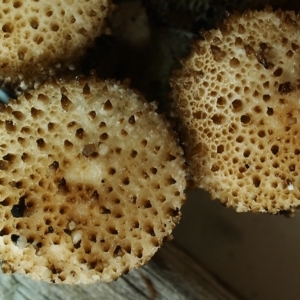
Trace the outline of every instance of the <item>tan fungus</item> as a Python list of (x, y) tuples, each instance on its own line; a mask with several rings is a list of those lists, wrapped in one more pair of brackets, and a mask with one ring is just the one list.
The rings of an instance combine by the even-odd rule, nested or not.
[(7, 273), (23, 273), (33, 278), (58, 283), (92, 283), (99, 280), (108, 281), (115, 280), (122, 274), (147, 262), (171, 233), (180, 217), (180, 208), (184, 201), (185, 177), (183, 154), (173, 130), (164, 117), (156, 113), (155, 105), (147, 103), (141, 96), (127, 87), (111, 81), (102, 81), (93, 77), (86, 79), (78, 77), (75, 81), (51, 81), (34, 91), (25, 92), (18, 100), (11, 100), (8, 106), (0, 105), (0, 128), (1, 134), (0, 157), (0, 255), (2, 262), (2, 270)]
[(16, 93), (26, 89), (44, 81), (50, 75), (52, 76), (63, 70), (73, 70), (79, 57), (85, 53), (85, 49), (92, 44), (95, 37), (106, 31), (105, 19), (111, 10), (111, 0), (76, 0), (52, 0), (54, 1), (40, 0), (33, 1), (27, 0), (7, 0), (1, 3), (0, 20), (0, 38), (1, 42), (0, 51), (0, 85), (11, 89)]
[(182, 69), (175, 72), (172, 81), (174, 104), (173, 111), (180, 123), (180, 130), (186, 153), (186, 157), (194, 185), (199, 188), (203, 188), (210, 192), (213, 198), (218, 198), (227, 206), (233, 207), (238, 212), (250, 211), (275, 213), (296, 210), (300, 204), (300, 142), (299, 138), (300, 128), (300, 107), (299, 102), (300, 72), (299, 68), (300, 54), (299, 34), (300, 30), (299, 16), (293, 12), (273, 11), (269, 8), (260, 12), (248, 11), (241, 15), (231, 15), (219, 29), (209, 31), (204, 34), (205, 39), (194, 43), (192, 53), (182, 64)]

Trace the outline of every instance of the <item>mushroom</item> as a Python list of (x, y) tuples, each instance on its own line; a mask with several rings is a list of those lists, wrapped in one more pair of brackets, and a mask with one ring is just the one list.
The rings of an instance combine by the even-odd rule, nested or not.
[(140, 94), (119, 83), (90, 76), (85, 78), (50, 80), (36, 90), (24, 92), (17, 100), (10, 100), (9, 105), (0, 104), (0, 128), (1, 134), (0, 157), (0, 255), (2, 262), (2, 270), (6, 273), (23, 273), (33, 278), (51, 282), (72, 284), (114, 280), (123, 274), (146, 263), (169, 236), (181, 217), (180, 209), (185, 200), (185, 172), (183, 151), (171, 126), (164, 117), (156, 112), (156, 105), (146, 102)]
[(79, 57), (85, 53), (85, 49), (93, 43), (94, 38), (107, 30), (105, 22), (106, 16), (110, 14), (111, 6), (110, 0), (103, 0), (99, 1), (95, 0), (89, 1), (80, 0), (76, 1), (61, 1), (55, 0), (51, 2), (44, 0), (35, 1), (21, 0), (14, 1), (8, 0), (1, 3), (0, 22), (0, 37), (1, 41), (0, 56), (1, 65), (0, 80), (0, 85), (9, 92), (14, 95), (43, 82), (49, 77), (66, 70), (74, 70)]
[(204, 189), (210, 192), (213, 198), (219, 198), (224, 205), (232, 207), (238, 212), (268, 212), (274, 214), (284, 211), (291, 212), (297, 210), (300, 204), (300, 142), (299, 138), (300, 128), (300, 107), (299, 103), (300, 91), (300, 72), (299, 68), (300, 54), (299, 32), (300, 28), (299, 17), (292, 11), (273, 11), (269, 7), (263, 11), (248, 11), (240, 15), (232, 14), (219, 29), (204, 32), (204, 40), (195, 41), (191, 55), (182, 62), (182, 69), (176, 71), (171, 80), (173, 101), (173, 113), (178, 119), (181, 138), (184, 146), (191, 179), (195, 187)]

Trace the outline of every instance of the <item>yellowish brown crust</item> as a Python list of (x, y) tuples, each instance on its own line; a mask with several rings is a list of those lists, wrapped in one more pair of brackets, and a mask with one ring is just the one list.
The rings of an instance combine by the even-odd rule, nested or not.
[(93, 77), (87, 79), (79, 78), (72, 81), (50, 81), (37, 90), (24, 93), (19, 100), (13, 100), (6, 106), (0, 105), (0, 128), (1, 134), (0, 157), (0, 254), (3, 271), (9, 273), (23, 273), (33, 278), (58, 283), (92, 283), (98, 280), (109, 281), (117, 279), (120, 275), (146, 263), (170, 234), (180, 218), (180, 208), (184, 201), (185, 177), (183, 151), (178, 145), (177, 138), (168, 122), (155, 112), (156, 106), (146, 102), (141, 95), (113, 81), (102, 81)]
[(299, 140), (300, 126), (300, 108), (299, 101), (300, 73), (299, 69), (300, 53), (299, 33), (300, 29), (299, 16), (292, 12), (279, 11), (274, 12), (269, 8), (260, 12), (248, 11), (241, 15), (231, 15), (219, 29), (204, 33), (204, 40), (195, 42), (190, 57), (183, 62), (182, 69), (175, 72), (171, 82), (174, 101), (173, 113), (177, 114), (182, 139), (185, 149), (186, 157), (195, 186), (209, 191), (213, 198), (219, 198), (221, 202), (239, 212), (247, 211), (277, 213), (281, 211), (294, 211), (300, 204), (300, 144)]

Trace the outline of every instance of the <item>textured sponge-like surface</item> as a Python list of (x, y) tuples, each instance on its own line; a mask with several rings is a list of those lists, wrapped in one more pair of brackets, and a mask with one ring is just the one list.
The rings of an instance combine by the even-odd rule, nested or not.
[(155, 106), (145, 102), (143, 98), (125, 86), (109, 81), (104, 82), (92, 77), (88, 79), (78, 78), (73, 81), (53, 81), (34, 91), (26, 92), (16, 101), (12, 100), (8, 106), (1, 105), (0, 116), (1, 143), (0, 148), (0, 253), (3, 271), (25, 273), (33, 278), (58, 283), (91, 283), (98, 280), (109, 281), (116, 279), (122, 274), (147, 262), (160, 246), (164, 238), (168, 237), (180, 217), (180, 208), (184, 201), (185, 175), (182, 150), (178, 145), (176, 136), (167, 121), (155, 112)]
[(248, 211), (277, 213), (281, 211), (294, 211), (300, 204), (300, 181), (299, 177), (300, 163), (300, 111), (299, 98), (300, 72), (299, 68), (300, 56), (300, 47), (299, 38), (300, 26), (299, 17), (292, 12), (272, 11), (266, 10), (261, 12), (246, 12), (242, 15), (233, 15), (225, 21), (222, 28), (205, 33), (205, 40), (196, 42), (191, 55), (183, 64), (182, 69), (176, 72), (172, 80), (174, 102), (174, 111), (179, 120), (181, 133), (191, 174), (196, 186), (208, 190), (214, 198), (218, 198), (227, 206), (233, 207), (238, 211)]
[(1, 2), (0, 21), (0, 38), (1, 42), (0, 51), (0, 84), (9, 86), (13, 89), (24, 89), (28, 86), (32, 86), (36, 82), (41, 82), (50, 75), (55, 74), (59, 69), (73, 68), (73, 63), (81, 56), (85, 53), (85, 49), (92, 44), (94, 38), (104, 32), (106, 28), (104, 20), (111, 10), (111, 5), (109, 0), (91, 0), (87, 1), (81, 0), (54, 0), (50, 2), (46, 0), (39, 0), (35, 1), (25, 0), (6, 0)]

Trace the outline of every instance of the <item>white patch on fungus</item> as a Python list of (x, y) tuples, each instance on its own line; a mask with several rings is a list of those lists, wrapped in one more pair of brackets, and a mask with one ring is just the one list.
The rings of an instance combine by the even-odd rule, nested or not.
[(18, 248), (23, 249), (28, 245), (28, 244), (27, 240), (25, 236), (19, 236), (19, 238), (17, 240), (17, 244)]
[(76, 222), (72, 221), (71, 220), (68, 224), (68, 228), (71, 232), (72, 231), (76, 228)]
[(72, 231), (71, 235), (73, 244), (75, 245), (76, 244), (80, 241), (81, 241), (82, 237), (82, 230), (76, 230)]

